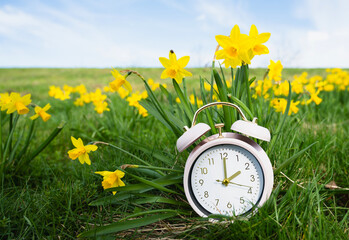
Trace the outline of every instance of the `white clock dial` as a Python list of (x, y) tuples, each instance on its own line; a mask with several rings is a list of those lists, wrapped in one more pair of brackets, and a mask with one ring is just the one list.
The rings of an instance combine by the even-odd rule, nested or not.
[(244, 148), (235, 145), (225, 144), (209, 148), (203, 152), (195, 161), (189, 174), (190, 193), (199, 209), (208, 215), (211, 214), (219, 214), (231, 216), (237, 216), (249, 212), (259, 201), (262, 195), (264, 187), (264, 177), (262, 169), (256, 157)]

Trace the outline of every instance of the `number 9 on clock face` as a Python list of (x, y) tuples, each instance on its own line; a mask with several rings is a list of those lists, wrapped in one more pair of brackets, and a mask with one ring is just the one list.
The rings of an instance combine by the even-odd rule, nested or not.
[(220, 214), (230, 216), (236, 216), (250, 213), (260, 200), (263, 193), (264, 185), (264, 175), (260, 163), (253, 154), (244, 148), (236, 145), (227, 144), (214, 146), (201, 153), (196, 159), (189, 172), (188, 181), (191, 197), (197, 206), (205, 215), (216, 214)]

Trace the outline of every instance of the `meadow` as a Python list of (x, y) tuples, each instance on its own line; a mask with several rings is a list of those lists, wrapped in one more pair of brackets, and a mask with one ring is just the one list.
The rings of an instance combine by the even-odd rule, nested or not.
[[(149, 238), (224, 239), (347, 239), (349, 235), (349, 190), (349, 140), (349, 90), (321, 92), (319, 96), (324, 100), (318, 105), (299, 105), (299, 111), (287, 118), (269, 155), (275, 169), (283, 165), (287, 159), (289, 164), (275, 174), (274, 190), (270, 199), (257, 214), (248, 220), (240, 219), (232, 223), (213, 224), (198, 217), (190, 208), (183, 198), (175, 198), (178, 204), (135, 201), (131, 198), (117, 200), (119, 192), (114, 195), (109, 191), (104, 191), (101, 185), (102, 178), (94, 172), (106, 170), (112, 171), (124, 164), (140, 164), (139, 159), (156, 166), (183, 169), (187, 154), (178, 154), (175, 149), (177, 136), (151, 115), (143, 117), (138, 112), (116, 93), (107, 93), (111, 110), (98, 115), (91, 105), (75, 106), (72, 99), (62, 101), (49, 96), (49, 87), (53, 85), (62, 87), (66, 84), (73, 87), (83, 83), (90, 92), (108, 85), (113, 79), (109, 69), (36, 69), (0, 69), (0, 92), (16, 91), (23, 94), (31, 93), (33, 102), (41, 106), (50, 103), (52, 107), (49, 112), (52, 116), (48, 121), (35, 125), (34, 136), (30, 147), (34, 149), (47, 137), (54, 128), (64, 122), (64, 128), (50, 144), (32, 161), (14, 173), (3, 176), (0, 198), (0, 239), (76, 239), (77, 235), (99, 226), (125, 219), (125, 223), (138, 218), (138, 213), (146, 209), (152, 210), (171, 209), (182, 213), (144, 227), (121, 230), (111, 235), (103, 235), (99, 239), (145, 239)], [(70, 141), (71, 136), (82, 138), (85, 144), (94, 141), (102, 141), (110, 143), (121, 149), (120, 151), (100, 145), (97, 151), (91, 154), (91, 165), (82, 165), (76, 160), (72, 161), (66, 153), (74, 147)], [(188, 92), (200, 92), (200, 77), (211, 79), (211, 68), (187, 69), (194, 75), (186, 80)], [(162, 69), (144, 68), (131, 68), (143, 75), (145, 79), (151, 78), (156, 82), (167, 85), (167, 91), (174, 93), (170, 79), (160, 80)], [(293, 81), (294, 76), (307, 72), (309, 77), (317, 75), (325, 78), (328, 74), (325, 69), (283, 69), (282, 79)], [(261, 112), (261, 124), (267, 122), (271, 128), (272, 137), (283, 114), (277, 112), (268, 118), (268, 112)], [(132, 84), (133, 90), (143, 92), (145, 88), (143, 82), (132, 74), (127, 80)], [(250, 76), (256, 76), (257, 80), (263, 79), (266, 69), (250, 69)], [(19, 121), (20, 129), (28, 129), (31, 121), (27, 116)], [(103, 204), (90, 204), (104, 197), (110, 199), (114, 196), (116, 200)], [(164, 106), (168, 105), (168, 100), (160, 95), (156, 95)], [(166, 197), (172, 194), (152, 190), (152, 193)], [(7, 138), (8, 130), (4, 124), (2, 131), (3, 138)], [(143, 170), (142, 176), (147, 176), (153, 172)], [(126, 186), (134, 181), (125, 177)], [(268, 143), (262, 143), (261, 147), (268, 148)], [(224, 70), (228, 77), (231, 71)], [(2, 111), (2, 120), (7, 115)], [(257, 100), (253, 99), (252, 104), (257, 104)], [(296, 153), (308, 148), (300, 154)]]

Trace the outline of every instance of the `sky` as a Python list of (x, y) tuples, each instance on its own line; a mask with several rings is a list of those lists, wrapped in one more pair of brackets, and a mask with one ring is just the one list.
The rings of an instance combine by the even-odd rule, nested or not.
[(241, 32), (248, 34), (251, 25), (255, 24), (259, 32), (270, 32), (271, 36), (266, 45), (270, 51), (269, 55), (255, 56), (250, 67), (266, 68), (271, 60), (281, 60), (284, 67), (321, 68), (334, 67), (349, 68), (349, 0), (291, 0), (287, 1), (273, 0), (269, 1), (263, 0), (172, 0), (103, 0), (99, 1), (89, 0), (53, 0), (49, 1), (37, 0), (0, 0), (0, 68), (15, 67), (94, 67), (98, 68), (123, 67), (162, 67), (158, 57), (167, 57), (172, 48), (178, 57), (190, 55), (189, 67), (201, 67), (210, 65), (217, 44), (215, 35), (228, 35), (235, 24), (239, 25)]

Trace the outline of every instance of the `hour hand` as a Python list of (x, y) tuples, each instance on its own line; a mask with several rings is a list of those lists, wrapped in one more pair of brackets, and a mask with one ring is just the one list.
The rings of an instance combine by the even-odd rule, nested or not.
[(227, 186), (230, 182), (230, 181), (236, 177), (240, 174), (241, 174), (241, 171), (237, 171), (237, 172), (233, 174), (233, 175), (228, 178), (225, 176), (224, 181), (223, 179), (222, 183)]
[(233, 175), (226, 179), (228, 182), (235, 178), (236, 177), (241, 174), (241, 171), (237, 171), (237, 172), (233, 174)]

